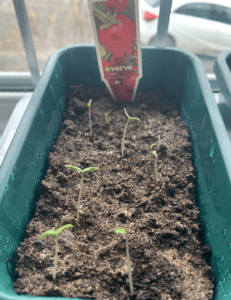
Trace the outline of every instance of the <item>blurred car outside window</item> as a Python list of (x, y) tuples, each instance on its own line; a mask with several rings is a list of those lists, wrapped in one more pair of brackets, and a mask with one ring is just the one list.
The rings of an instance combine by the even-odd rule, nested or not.
[(160, 5), (160, 1), (162, 0), (146, 0), (146, 1), (150, 6), (154, 8), (159, 6)]
[(209, 17), (211, 9), (211, 4), (203, 3), (190, 3), (182, 6), (174, 11), (173, 11), (174, 13), (186, 15), (200, 18), (205, 19), (209, 19)]
[(205, 3), (190, 3), (182, 6), (174, 11), (174, 13), (182, 14), (201, 18), (219, 22), (229, 24), (231, 25), (231, 8), (220, 5)]
[[(198, 56), (201, 60), (207, 73), (213, 73), (213, 67), (215, 59), (221, 52), (231, 49), (231, 1), (219, 0), (206, 0), (202, 1), (192, 0), (173, 0), (168, 31), (168, 35), (165, 41), (165, 46), (174, 47), (191, 52)], [(151, 0), (140, 0), (140, 15), (141, 43), (144, 45), (148, 45), (155, 46), (155, 42), (158, 24), (158, 17), (154, 19), (144, 17), (146, 16), (150, 16), (151, 14), (159, 16), (159, 4), (156, 8), (149, 4)], [(143, 12), (148, 12), (148, 14)]]
[(211, 12), (211, 16), (210, 14), (209, 19), (215, 21), (231, 25), (231, 8), (220, 5), (212, 5)]
[[(50, 55), (58, 49), (69, 45), (87, 43), (94, 44), (87, 1), (79, 0), (25, 0), (26, 5), (31, 27), (40, 70), (43, 70)], [(12, 0), (2, 0), (0, 3), (0, 71), (29, 71), (25, 53), (16, 17)], [(181, 1), (182, 5), (176, 9), (172, 15), (176, 13), (183, 16), (192, 16), (213, 21), (219, 22), (223, 24), (231, 24), (231, 5), (229, 7), (219, 4), (219, 0), (217, 0), (217, 4), (212, 3), (196, 2), (187, 0)], [(148, 22), (140, 15), (141, 36), (143, 27), (147, 35), (149, 40), (154, 37), (157, 26), (158, 19)], [(145, 1), (144, 11), (150, 8), (151, 12), (155, 12), (159, 10), (160, 0), (148, 0), (140, 1), (140, 12)], [(215, 59), (207, 56), (204, 59), (209, 66), (206, 71), (212, 72), (212, 65)], [(190, 45), (189, 50), (194, 53), (194, 49)], [(173, 0), (173, 6), (179, 1)], [(176, 42), (176, 47), (182, 48)], [(145, 41), (144, 45), (149, 44)], [(170, 27), (172, 22), (170, 18)], [(186, 37), (188, 32), (185, 32)]]

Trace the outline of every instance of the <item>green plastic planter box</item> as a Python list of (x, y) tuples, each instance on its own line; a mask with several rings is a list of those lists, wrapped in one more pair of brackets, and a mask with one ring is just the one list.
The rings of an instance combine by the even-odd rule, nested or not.
[(218, 106), (224, 121), (229, 136), (231, 141), (231, 51), (226, 51), (221, 53), (218, 57), (215, 62), (214, 69), (215, 74), (220, 87), (221, 92), (219, 98), (218, 102)]
[[(215, 300), (231, 299), (231, 147), (225, 126), (217, 106), (203, 67), (199, 59), (190, 53), (175, 49), (144, 47), (142, 51), (143, 69), (143, 77), (140, 81), (138, 91), (151, 92), (161, 86), (167, 97), (177, 99), (181, 115), (186, 122), (190, 133), (193, 147), (193, 161), (196, 173), (197, 186), (196, 196), (201, 213), (200, 218), (202, 225), (202, 236), (204, 243), (210, 246), (212, 253), (210, 262), (216, 279)], [(90, 45), (79, 45), (64, 48), (54, 53), (50, 58), (17, 130), (0, 168), (0, 299), (15, 300), (34, 299), (34, 296), (16, 295), (13, 290), (12, 280), (7, 268), (7, 258), (11, 258), (13, 263), (20, 242), (24, 237), (26, 227), (34, 212), (34, 203), (39, 197), (39, 185), (45, 174), (47, 157), (53, 142), (60, 129), (61, 114), (65, 107), (65, 98), (74, 91), (69, 86), (82, 84), (86, 87), (105, 86), (101, 81), (97, 63), (95, 47)], [(8, 266), (14, 274), (14, 264)], [(39, 300), (45, 297), (36, 297)], [(52, 300), (57, 297), (48, 297)]]

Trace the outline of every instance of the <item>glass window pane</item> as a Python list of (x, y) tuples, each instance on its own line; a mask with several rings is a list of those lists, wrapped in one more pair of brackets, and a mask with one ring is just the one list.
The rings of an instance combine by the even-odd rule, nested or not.
[(183, 14), (185, 15), (197, 17), (207, 19), (209, 18), (209, 14), (211, 9), (211, 4), (201, 3), (189, 3), (191, 4), (186, 4), (180, 7), (174, 11), (174, 13)]
[(152, 7), (158, 7), (160, 4), (160, 0), (146, 0), (147, 3)]
[(219, 5), (212, 5), (211, 15), (210, 18), (211, 20), (223, 23), (230, 24), (231, 26), (231, 8), (226, 7)]
[(0, 71), (29, 71), (27, 64), (26, 57), (17, 20), (14, 9), (13, 1), (3, 0), (0, 3)]
[[(51, 54), (58, 49), (66, 46), (81, 43), (94, 43), (89, 14), (87, 1), (75, 0), (25, 0), (25, 2), (33, 36), (40, 71), (43, 70), (48, 59)], [(0, 3), (0, 54), (1, 58), (0, 67), (0, 71), (29, 71), (25, 53), (16, 17), (12, 0), (2, 0)]]
[[(191, 52), (198, 56), (201, 60), (207, 73), (213, 73), (213, 66), (216, 58), (220, 53), (231, 49), (231, 1), (222, 2), (222, 6), (218, 0), (216, 5), (213, 1), (205, 1), (203, 2), (191, 0), (173, 0), (167, 37), (163, 44), (164, 45), (170, 47), (174, 47)], [(143, 12), (147, 10), (151, 13), (159, 15), (159, 8), (153, 8), (149, 2), (150, 0), (140, 0), (140, 25), (141, 43), (144, 45), (157, 46), (155, 44), (158, 25), (158, 19), (149, 20), (145, 19), (145, 15)]]

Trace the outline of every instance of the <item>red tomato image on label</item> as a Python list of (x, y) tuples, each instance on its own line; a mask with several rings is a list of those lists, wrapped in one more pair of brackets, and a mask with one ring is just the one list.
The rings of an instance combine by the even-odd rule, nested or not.
[(125, 101), (131, 101), (132, 99), (133, 93), (138, 75), (133, 71), (127, 71), (129, 70), (125, 71), (121, 74), (122, 81), (119, 83), (111, 87), (115, 96), (118, 100)]
[(131, 90), (133, 91), (135, 87), (137, 76), (138, 78), (138, 74), (137, 74), (133, 71), (128, 71), (130, 70), (126, 71), (125, 71), (123, 75), (125, 75), (125, 77), (122, 81), (123, 84), (126, 90)]
[[(124, 53), (125, 52), (131, 48), (135, 40), (136, 36), (136, 30), (134, 25), (132, 21), (127, 17), (121, 14), (118, 14), (115, 19), (120, 21), (119, 23), (113, 24), (109, 27), (104, 29), (100, 29), (98, 32), (98, 37), (101, 44), (108, 49), (111, 53), (115, 53), (119, 51), (120, 53)], [(100, 25), (102, 26), (105, 24), (103, 23)]]
[(111, 57), (110, 59), (110, 63), (114, 66), (116, 66), (120, 65), (125, 64), (127, 60), (126, 59), (123, 53), (114, 53)]
[(120, 83), (111, 87), (114, 94), (117, 99), (117, 100), (122, 101), (131, 101), (133, 93), (133, 89), (131, 92), (131, 90), (127, 90), (123, 84), (124, 83)]
[(116, 10), (116, 8), (118, 13), (119, 13), (125, 10), (128, 4), (128, 0), (108, 0), (104, 2), (106, 3), (105, 4), (106, 8), (112, 12), (115, 12)]

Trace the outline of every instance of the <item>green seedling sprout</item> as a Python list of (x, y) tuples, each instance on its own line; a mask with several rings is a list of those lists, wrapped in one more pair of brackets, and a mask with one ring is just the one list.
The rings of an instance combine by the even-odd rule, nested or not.
[(67, 167), (71, 169), (77, 170), (77, 171), (81, 172), (81, 179), (80, 190), (78, 199), (77, 212), (77, 220), (79, 217), (79, 207), (82, 190), (83, 184), (83, 175), (85, 172), (98, 170), (100, 168), (96, 167), (90, 167), (83, 170), (75, 166), (69, 165), (64, 165)]
[(158, 135), (158, 141), (155, 143), (151, 145), (151, 150), (154, 145), (158, 145), (158, 151), (160, 147), (160, 135)]
[[(55, 235), (55, 256), (54, 261), (53, 276), (53, 280), (57, 279), (56, 278), (57, 259), (58, 253), (58, 235), (64, 231), (66, 229), (72, 228), (74, 226), (70, 224), (66, 224), (65, 226), (61, 227), (55, 231), (56, 230), (49, 230), (43, 233), (40, 237), (41, 238), (45, 238), (51, 235)], [(41, 259), (45, 259), (43, 258), (40, 256)]]
[(124, 146), (125, 140), (126, 130), (128, 125), (131, 119), (132, 120), (137, 120), (141, 122), (139, 118), (131, 117), (129, 116), (125, 108), (124, 109), (125, 113), (128, 118), (128, 120), (125, 126), (125, 127), (122, 143), (122, 156), (124, 156)]
[(87, 104), (89, 108), (89, 118), (90, 132), (90, 138), (92, 136), (92, 132), (91, 117), (91, 104), (92, 100), (93, 99), (89, 100), (88, 104)]
[(158, 158), (157, 153), (155, 150), (152, 152), (155, 157), (155, 168), (156, 180), (157, 185), (158, 183), (158, 177), (157, 164), (157, 160)]
[[(127, 233), (125, 229), (114, 229), (114, 232), (117, 233), (123, 234), (126, 235), (126, 245), (127, 261), (128, 273), (129, 277), (130, 289), (132, 295), (133, 293), (133, 284), (131, 272), (130, 263), (129, 254), (128, 241), (128, 237)], [(124, 214), (127, 215), (127, 212)]]
[(105, 113), (105, 116), (107, 124), (109, 124), (111, 120), (108, 113)]

